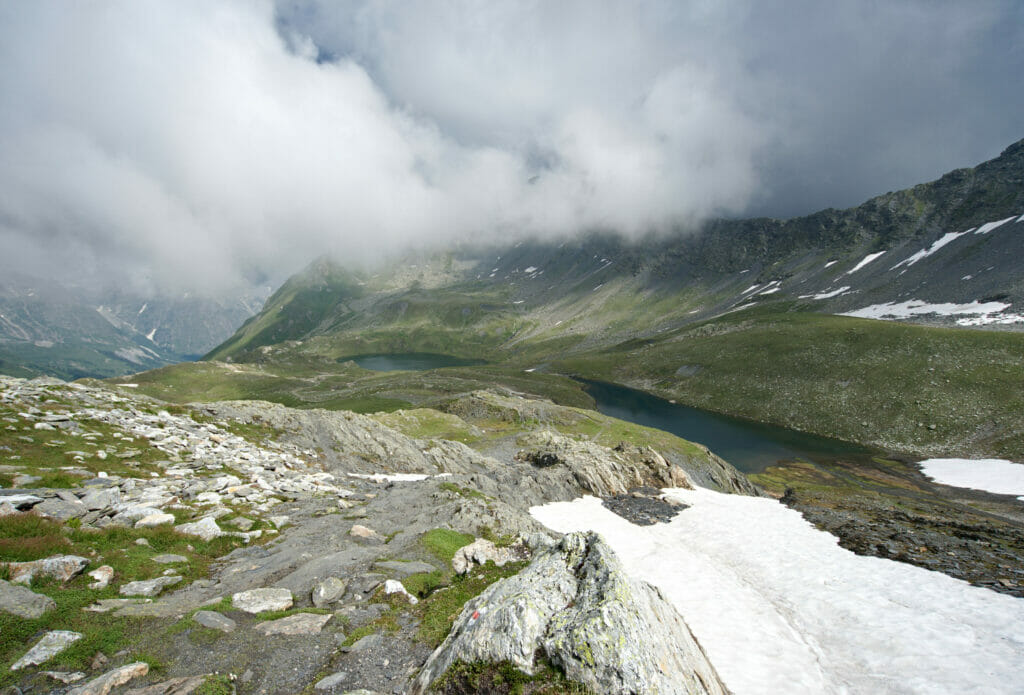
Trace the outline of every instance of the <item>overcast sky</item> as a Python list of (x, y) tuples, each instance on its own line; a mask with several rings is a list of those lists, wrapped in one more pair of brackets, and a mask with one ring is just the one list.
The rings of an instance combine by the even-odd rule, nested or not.
[(798, 215), (826, 207), (844, 207), (991, 158), (1024, 134), (1024, 4), (1017, 0), (706, 0), (364, 1), (148, 0), (0, 1), (0, 267), (55, 277), (87, 276), (164, 288), (222, 289), (236, 282), (283, 276), (325, 252), (356, 261), (425, 241), (565, 234), (599, 226), (629, 233), (691, 225), (709, 216)]

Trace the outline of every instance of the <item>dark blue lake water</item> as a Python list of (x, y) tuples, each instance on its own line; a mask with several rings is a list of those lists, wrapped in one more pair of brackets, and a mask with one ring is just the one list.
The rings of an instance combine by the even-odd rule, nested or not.
[[(688, 440), (701, 443), (743, 472), (754, 473), (782, 461), (799, 459), (813, 461), (855, 460), (871, 456), (873, 451), (859, 445), (767, 424), (727, 416), (673, 403), (638, 390), (603, 382), (580, 380), (586, 391), (596, 402), (597, 410), (604, 414), (638, 424), (666, 431)], [(482, 365), (486, 362), (432, 353), (408, 353), (404, 354), (369, 354), (343, 358), (338, 361), (352, 360), (365, 369), (377, 371), (418, 371), (447, 367)]]
[(673, 403), (640, 391), (604, 382), (583, 381), (587, 393), (596, 400), (598, 411), (613, 417), (666, 431), (688, 440), (701, 443), (743, 472), (755, 473), (784, 460), (827, 460), (856, 459), (870, 456), (874, 452), (856, 444), (800, 432), (785, 428), (727, 416)]

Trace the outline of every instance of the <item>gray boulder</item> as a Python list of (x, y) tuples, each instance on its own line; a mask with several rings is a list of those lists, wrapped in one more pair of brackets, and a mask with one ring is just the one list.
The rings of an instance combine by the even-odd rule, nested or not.
[(291, 591), (286, 588), (259, 588), (236, 593), (232, 597), (233, 607), (248, 613), (255, 614), (271, 611), (287, 610), (293, 606), (293, 597)]
[(727, 690), (683, 619), (656, 588), (628, 577), (616, 556), (597, 534), (569, 534), (556, 545), (539, 553), (530, 566), (515, 576), (496, 583), (466, 605), (443, 644), (428, 659), (410, 692), (422, 693), (456, 661), (510, 662), (528, 674), (536, 670), (535, 654), (542, 653), (572, 679), (599, 693), (696, 694), (727, 695)]
[(204, 610), (199, 610), (192, 616), (196, 622), (205, 627), (219, 630), (226, 633), (232, 632), (236, 627), (236, 622), (230, 618), (214, 611)]
[(151, 597), (160, 594), (164, 588), (178, 583), (183, 580), (181, 576), (172, 575), (160, 577), (148, 580), (133, 581), (119, 587), (119, 594), (126, 596), (136, 596)]
[(346, 589), (346, 582), (340, 578), (334, 577), (330, 577), (316, 584), (311, 595), (311, 601), (315, 607), (320, 608), (340, 600), (344, 594)]
[(40, 617), (47, 611), (56, 607), (55, 601), (47, 596), (36, 593), (25, 587), (0, 580), (0, 611), (6, 612), (25, 619), (35, 619)]
[(38, 665), (44, 663), (84, 636), (80, 633), (60, 630), (45, 633), (39, 641), (23, 656), (10, 667), (12, 671), (19, 670), (28, 666)]
[(13, 583), (30, 584), (35, 576), (42, 576), (53, 578), (63, 582), (67, 582), (82, 572), (89, 563), (87, 558), (71, 555), (60, 555), (34, 561), (7, 563), (10, 579)]
[(487, 539), (479, 538), (472, 543), (457, 550), (453, 558), (452, 565), (457, 574), (467, 574), (476, 565), (484, 565), (489, 561), (500, 567), (510, 562), (524, 560), (529, 557), (529, 551), (522, 543), (517, 543), (509, 547), (499, 547)]

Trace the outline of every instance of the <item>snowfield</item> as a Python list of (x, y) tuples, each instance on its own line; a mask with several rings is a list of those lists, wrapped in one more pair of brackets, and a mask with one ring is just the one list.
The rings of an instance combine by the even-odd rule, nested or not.
[(965, 459), (947, 458), (923, 460), (919, 464), (923, 473), (937, 482), (946, 485), (982, 490), (998, 494), (1019, 495), (1024, 502), (1024, 464), (998, 459)]
[(923, 694), (1024, 693), (1024, 600), (975, 587), (942, 574), (884, 559), (858, 556), (839, 547), (835, 537), (815, 529), (798, 514), (774, 500), (676, 488), (665, 492), (688, 505), (671, 523), (636, 527), (603, 507), (594, 497), (532, 508), (533, 517), (559, 532), (594, 530), (600, 532), (620, 556), (630, 573), (659, 587), (684, 617), (728, 687), (737, 695), (918, 693)]
[(913, 299), (898, 303), (893, 302), (873, 305), (849, 312), (845, 312), (839, 315), (863, 318), (880, 319), (900, 319), (923, 315), (937, 315), (946, 316), (965, 315), (973, 317), (956, 320), (959, 325), (975, 325), (1024, 322), (1024, 316), (1004, 312), (1012, 305), (1000, 302), (982, 302), (974, 301), (965, 304), (945, 303), (930, 303), (920, 300)]

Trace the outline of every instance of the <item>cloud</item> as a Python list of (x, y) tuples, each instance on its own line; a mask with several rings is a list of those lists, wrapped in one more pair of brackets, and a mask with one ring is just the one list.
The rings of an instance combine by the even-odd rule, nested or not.
[(0, 266), (50, 276), (133, 283), (141, 287), (219, 291), (230, 285), (294, 271), (322, 252), (361, 261), (415, 245), (462, 239), (561, 234), (598, 226), (630, 233), (690, 224), (708, 215), (810, 211), (821, 206), (847, 204), (993, 155), (1015, 138), (1023, 98), (1013, 86), (1024, 68), (1021, 9), (1012, 2), (940, 2), (852, 3), (638, 0), (634, 2), (485, 3), (456, 0), (429, 3), (193, 0), (59, 3), (44, 1), (0, 5)]

